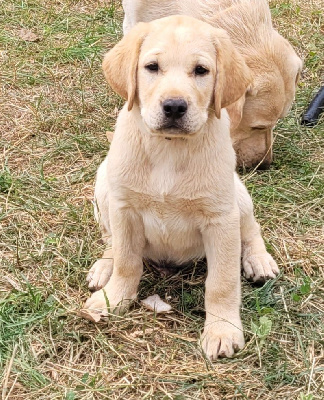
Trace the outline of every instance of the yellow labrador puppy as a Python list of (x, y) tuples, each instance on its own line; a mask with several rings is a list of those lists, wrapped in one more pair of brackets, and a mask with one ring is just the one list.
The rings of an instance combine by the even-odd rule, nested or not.
[(191, 17), (173, 16), (147, 23), (140, 23), (105, 56), (103, 67), (106, 78), (113, 89), (128, 100), (119, 115), (109, 154), (98, 170), (95, 191), (99, 220), (104, 237), (108, 245), (102, 259), (98, 260), (90, 270), (88, 278), (90, 288), (97, 290), (85, 304), (85, 308), (104, 315), (108, 306), (112, 312), (120, 312), (132, 300), (136, 298), (138, 286), (143, 272), (143, 259), (159, 262), (164, 261), (180, 265), (189, 261), (206, 257), (208, 266), (205, 297), (206, 319), (202, 340), (204, 352), (212, 359), (222, 356), (230, 356), (245, 345), (240, 317), (240, 269), (241, 245), (244, 271), (247, 278), (258, 281), (274, 278), (279, 269), (265, 248), (258, 223), (254, 219), (252, 202), (245, 188), (235, 173), (235, 155), (231, 142), (229, 128), (230, 122), (225, 108), (241, 97), (250, 83), (251, 77), (243, 59), (234, 48), (227, 33)]
[(261, 167), (265, 168), (269, 166), (272, 160), (273, 129), (278, 119), (286, 116), (288, 112), (295, 95), (295, 89), (302, 67), (302, 63), (290, 44), (277, 31), (273, 29), (268, 2), (263, 0), (123, 0), (123, 6), (125, 11), (124, 26), (125, 33), (138, 22), (148, 22), (161, 17), (177, 14), (189, 15), (210, 23), (212, 26), (225, 29), (229, 35), (233, 43), (243, 56), (251, 72), (252, 80), (251, 84), (238, 100), (227, 108), (231, 119), (231, 133), (239, 164), (249, 167), (261, 163)]

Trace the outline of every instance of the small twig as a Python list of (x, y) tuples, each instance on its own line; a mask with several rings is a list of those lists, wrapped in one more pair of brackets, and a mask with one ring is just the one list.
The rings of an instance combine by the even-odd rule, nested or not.
[(10, 395), (13, 390), (19, 376), (19, 374), (17, 374), (13, 383), (12, 384), (10, 389), (7, 395), (5, 400), (9, 400), (10, 399)]
[(260, 348), (259, 346), (257, 336), (256, 339), (257, 352), (259, 360), (259, 365), (261, 369), (262, 367), (262, 361)]
[(308, 386), (307, 395), (311, 394), (310, 393), (310, 390), (311, 386), (312, 378), (314, 370), (315, 360), (315, 356), (313, 359), (311, 370), (309, 381)]
[(290, 324), (292, 324), (292, 322), (289, 314), (287, 305), (285, 300), (283, 288), (281, 285), (280, 290), (282, 298), (285, 311), (287, 314)]
[(321, 166), (319, 165), (316, 171), (313, 175), (308, 185), (307, 186), (308, 189), (311, 185), (313, 181), (317, 175), (319, 171)]
[(2, 392), (2, 400), (6, 400), (7, 398), (6, 394), (7, 392), (8, 383), (10, 374), (15, 356), (17, 349), (18, 345), (16, 343), (11, 357), (11, 358), (9, 362), (7, 370), (5, 374), (5, 377)]

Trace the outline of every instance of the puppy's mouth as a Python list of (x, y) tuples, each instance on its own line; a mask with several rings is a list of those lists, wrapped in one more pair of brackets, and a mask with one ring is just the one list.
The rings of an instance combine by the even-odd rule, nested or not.
[(187, 128), (176, 122), (169, 122), (164, 124), (155, 131), (155, 135), (163, 136), (167, 138), (181, 137), (185, 137), (191, 134), (192, 132), (187, 129)]

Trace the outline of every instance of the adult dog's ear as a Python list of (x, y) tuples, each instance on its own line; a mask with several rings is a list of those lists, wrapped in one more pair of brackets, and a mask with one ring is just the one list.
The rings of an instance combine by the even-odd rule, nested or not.
[(230, 119), (230, 125), (231, 131), (232, 131), (238, 127), (241, 121), (243, 113), (243, 109), (245, 101), (245, 92), (244, 95), (241, 97), (235, 102), (229, 105), (226, 109), (229, 115)]
[(216, 66), (217, 70), (216, 75), (214, 98), (215, 111), (217, 118), (220, 118), (221, 109), (225, 108), (235, 102), (243, 96), (252, 81), (251, 73), (243, 58), (233, 45), (226, 31), (219, 29), (215, 29), (215, 34), (216, 62)]
[(140, 48), (149, 29), (149, 24), (145, 23), (139, 23), (116, 45), (105, 55), (102, 65), (103, 71), (106, 78), (113, 90), (128, 101), (128, 110), (132, 109), (136, 93), (137, 79), (137, 70)]

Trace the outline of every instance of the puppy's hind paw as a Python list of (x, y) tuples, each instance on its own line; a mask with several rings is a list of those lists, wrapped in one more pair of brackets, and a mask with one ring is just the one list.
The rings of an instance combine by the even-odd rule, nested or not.
[(263, 252), (259, 254), (249, 254), (246, 256), (243, 255), (243, 261), (242, 259), (243, 267), (243, 274), (246, 279), (255, 283), (261, 284), (265, 282), (270, 279), (274, 279), (279, 273), (279, 269), (276, 263), (270, 254), (266, 252)]

